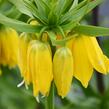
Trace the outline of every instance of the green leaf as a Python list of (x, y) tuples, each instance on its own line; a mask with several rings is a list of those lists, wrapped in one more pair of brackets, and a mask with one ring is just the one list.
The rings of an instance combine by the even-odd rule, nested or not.
[(88, 8), (87, 9), (86, 14), (90, 12), (92, 10), (97, 6), (103, 2), (102, 0), (93, 0), (91, 3), (90, 1), (88, 5), (87, 3)]
[(85, 5), (86, 5), (86, 0), (83, 1), (77, 5), (74, 9), (72, 9), (69, 11), (64, 15), (62, 17), (60, 20), (60, 24), (61, 24), (69, 19), (73, 14), (77, 14), (77, 11), (82, 7)]
[(56, 9), (55, 10), (57, 15), (60, 16), (64, 10), (67, 0), (58, 0), (56, 7)]
[(50, 8), (48, 4), (46, 3), (44, 2), (46, 1), (40, 0), (34, 0), (38, 8), (39, 12), (42, 16), (46, 16), (46, 20), (47, 20), (48, 15), (50, 11)]
[(63, 14), (67, 12), (68, 12), (72, 5), (74, 0), (66, 0), (65, 6), (64, 7)]
[(72, 7), (69, 9), (71, 10), (75, 8), (78, 4), (78, 0), (74, 0)]
[(6, 0), (0, 0), (0, 12), (2, 13), (6, 12), (10, 10), (12, 6), (12, 4)]
[(38, 10), (35, 6), (31, 1), (24, 0), (24, 4), (27, 8), (37, 20), (38, 21), (42, 23), (43, 23), (42, 19), (40, 17)]
[(72, 9), (69, 10), (72, 11), (77, 10), (86, 5), (87, 1), (88, 0), (84, 0), (81, 2), (76, 6)]
[(73, 21), (64, 25), (62, 25), (63, 30), (70, 30), (74, 28), (77, 24), (76, 22), (78, 21), (76, 19), (75, 22)]
[(57, 22), (57, 18), (58, 20), (56, 13), (55, 15), (54, 11), (51, 10), (51, 11), (48, 16), (48, 21), (50, 22), (48, 22), (51, 27), (54, 26), (56, 26)]
[(23, 22), (9, 18), (0, 13), (0, 23), (4, 25), (9, 26), (21, 32), (26, 32), (31, 33), (36, 32), (40, 32), (40, 31), (42, 27), (43, 26), (38, 26), (27, 24)]
[[(77, 10), (74, 8), (75, 9), (67, 13), (60, 19), (60, 23), (62, 23), (66, 21), (67, 20), (68, 21), (72, 21), (76, 19), (82, 20), (80, 19), (84, 18), (82, 17), (88, 13), (99, 4), (100, 4), (102, 0), (95, 0), (97, 1), (88, 2), (90, 3), (84, 2), (87, 4), (81, 8), (78, 10)], [(80, 6), (79, 4), (78, 6)], [(77, 8), (77, 7), (76, 6), (76, 8)]]
[(109, 36), (109, 28), (100, 27), (94, 26), (78, 25), (75, 29), (74, 27), (74, 31), (81, 34), (88, 35), (96, 37), (97, 36)]
[[(14, 5), (12, 8), (5, 12), (3, 14), (8, 17), (15, 19), (17, 19), (21, 16), (21, 12), (19, 12), (19, 9), (18, 11)], [(16, 15), (16, 13), (17, 13), (17, 14)]]
[(10, 2), (15, 5), (18, 10), (22, 13), (27, 15), (33, 18), (33, 16), (31, 12), (26, 8), (23, 2), (23, 0), (7, 0)]
[(44, 15), (41, 15), (39, 11), (35, 5), (30, 1), (26, 0), (24, 0), (24, 4), (30, 11), (37, 20), (41, 23), (46, 25), (47, 21), (47, 20)]

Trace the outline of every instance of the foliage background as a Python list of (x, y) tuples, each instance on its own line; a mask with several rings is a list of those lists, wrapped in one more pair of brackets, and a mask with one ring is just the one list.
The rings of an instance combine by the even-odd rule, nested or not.
[[(74, 79), (73, 82), (73, 84), (70, 92), (66, 98), (62, 100), (60, 97), (56, 96), (55, 97), (55, 103), (56, 109), (93, 109), (109, 109), (109, 73), (107, 76), (103, 76), (103, 79), (104, 93), (100, 93), (99, 89), (98, 88), (96, 74), (94, 74), (87, 89), (83, 88), (83, 87), (78, 81)], [(29, 91), (26, 90), (24, 86), (20, 88), (17, 88), (17, 84), (19, 84), (22, 80), (21, 76), (20, 78), (20, 73), (18, 68), (17, 67), (14, 69), (8, 69), (8, 67), (5, 67), (1, 66), (2, 70), (2, 74), (0, 77), (0, 109), (44, 109), (45, 98), (42, 98), (40, 103), (38, 104), (32, 94), (31, 90)], [(99, 24), (102, 26), (109, 27), (109, 11), (108, 13), (109, 7), (109, 0), (105, 0), (105, 2), (100, 6), (99, 15)], [(11, 4), (6, 0), (0, 0), (0, 12), (7, 14), (11, 10), (12, 4)], [(109, 57), (109, 38), (100, 38), (101, 43), (101, 47), (106, 55)], [(9, 15), (11, 17), (17, 19), (19, 19), (25, 22), (28, 20), (28, 17), (24, 15), (21, 15), (19, 11), (15, 9), (15, 11)], [(92, 21), (91, 12), (82, 22), (82, 23), (86, 23), (90, 24)]]

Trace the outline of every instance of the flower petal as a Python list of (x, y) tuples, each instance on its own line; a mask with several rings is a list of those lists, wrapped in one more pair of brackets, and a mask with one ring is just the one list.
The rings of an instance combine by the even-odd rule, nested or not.
[(93, 72), (93, 68), (90, 62), (89, 61), (88, 57), (86, 53), (85, 45), (84, 45), (82, 37), (75, 38), (75, 41), (73, 43), (72, 48), (72, 52), (74, 60), (74, 75), (80, 82), (81, 80), (82, 85), (85, 87), (89, 86), (88, 85), (88, 83), (91, 78)]
[(109, 74), (109, 58), (108, 57), (104, 55), (104, 60), (106, 68), (106, 70)]
[(88, 57), (92, 65), (97, 71), (102, 73), (105, 74), (106, 74), (106, 68), (104, 60), (103, 56), (104, 57), (103, 53), (95, 37), (82, 36), (83, 40), (84, 44), (85, 42), (86, 51), (88, 55)]

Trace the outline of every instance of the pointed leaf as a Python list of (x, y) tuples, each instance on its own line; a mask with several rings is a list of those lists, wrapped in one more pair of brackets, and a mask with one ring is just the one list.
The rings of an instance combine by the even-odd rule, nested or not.
[(46, 23), (47, 18), (46, 20), (45, 17), (40, 15), (40, 14), (38, 10), (34, 4), (30, 1), (24, 0), (24, 4), (28, 9), (29, 10), (30, 10), (33, 15), (37, 20), (43, 24), (47, 24)]
[(36, 32), (40, 32), (40, 31), (42, 27), (40, 26), (36, 26), (28, 24), (25, 23), (17, 20), (13, 20), (13, 19), (7, 17), (0, 13), (0, 23), (4, 25), (9, 26), (21, 32), (26, 32), (31, 33)]
[[(69, 12), (63, 17), (61, 18), (63, 19), (60, 19), (61, 24), (62, 23), (66, 21), (66, 20), (70, 21), (71, 20), (72, 21), (76, 19), (80, 19), (81, 21), (81, 18), (84, 18), (82, 17), (88, 13), (99, 4), (103, 1), (101, 0), (95, 0), (97, 1), (93, 1), (88, 3), (86, 1), (86, 5), (79, 9), (80, 10), (76, 10), (75, 11), (75, 7), (74, 10), (73, 10)], [(69, 18), (69, 16), (70, 16), (70, 17)]]
[(64, 25), (62, 25), (63, 30), (66, 30), (64, 31), (69, 30), (70, 30), (74, 28), (77, 24), (77, 20), (74, 21), (76, 22), (73, 21)]
[(10, 2), (15, 5), (18, 10), (22, 13), (27, 15), (31, 17), (33, 17), (32, 13), (26, 8), (23, 2), (23, 0), (7, 0)]
[(75, 8), (78, 4), (78, 0), (74, 0), (72, 7), (69, 9), (71, 10)]
[(96, 37), (97, 36), (109, 36), (109, 28), (100, 27), (94, 26), (78, 25), (75, 29), (74, 27), (74, 31), (78, 33), (87, 35)]
[(68, 12), (72, 5), (74, 0), (66, 0), (65, 6), (64, 7), (63, 14), (67, 12)]
[(74, 15), (72, 14), (77, 14), (77, 12), (81, 7), (85, 6), (87, 2), (86, 1), (88, 0), (84, 0), (78, 4), (74, 9), (72, 9), (65, 14), (60, 20), (60, 24), (68, 20), (69, 16)]
[(60, 16), (62, 13), (65, 7), (66, 3), (67, 0), (58, 0), (57, 5), (55, 10), (57, 15)]
[(40, 15), (41, 13), (44, 17), (45, 14), (46, 18), (49, 17), (46, 15), (48, 15), (50, 11), (50, 7), (49, 6), (45, 1), (41, 0), (34, 0), (38, 8)]

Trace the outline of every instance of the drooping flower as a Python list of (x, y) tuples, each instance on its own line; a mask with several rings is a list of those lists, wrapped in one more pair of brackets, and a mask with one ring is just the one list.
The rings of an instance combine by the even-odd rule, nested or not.
[(21, 75), (24, 79), (24, 80), (27, 85), (30, 84), (31, 80), (30, 76), (27, 77), (27, 75), (31, 74), (27, 71), (27, 54), (28, 46), (30, 42), (31, 41), (36, 39), (35, 35), (33, 34), (26, 33), (22, 33), (19, 38), (19, 43), (18, 58), (18, 64), (21, 74)]
[(31, 43), (29, 44), (27, 56), (27, 61), (28, 71), (31, 75), (33, 86), (33, 92), (34, 96), (38, 96), (39, 92), (45, 96), (48, 95), (50, 89), (52, 78), (53, 80), (52, 67), (52, 58), (50, 50), (48, 46), (48, 44), (42, 42), (35, 40), (37, 41), (31, 41)]
[(17, 65), (17, 60), (18, 46), (18, 41), (19, 41), (17, 32), (14, 30), (10, 28), (3, 27), (0, 31), (0, 64), (4, 65), (8, 65), (9, 67), (13, 67)]
[(74, 60), (74, 76), (82, 83), (84, 87), (87, 87), (88, 85), (89, 80), (90, 80), (93, 73), (93, 69), (94, 69), (101, 73), (106, 74), (108, 71), (109, 73), (109, 60), (103, 53), (95, 37), (93, 37), (82, 35), (83, 36), (79, 36), (75, 38), (74, 38), (68, 42), (68, 47), (71, 49)]
[(69, 48), (65, 47), (61, 47), (63, 48), (59, 48), (56, 52), (53, 59), (53, 71), (54, 81), (56, 85), (58, 92), (59, 95), (63, 97), (65, 97), (68, 93), (70, 89), (71, 84), (73, 75), (73, 59), (72, 54)]

